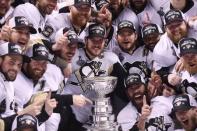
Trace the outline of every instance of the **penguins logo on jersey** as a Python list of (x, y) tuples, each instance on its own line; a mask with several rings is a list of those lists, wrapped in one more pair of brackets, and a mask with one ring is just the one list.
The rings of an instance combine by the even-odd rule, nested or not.
[(53, 34), (54, 30), (50, 25), (45, 25), (44, 30), (42, 32), (43, 35), (48, 38), (49, 37)]
[(171, 127), (172, 123), (164, 123), (164, 116), (160, 116), (160, 117), (151, 118), (147, 124), (146, 122), (146, 128), (148, 131), (150, 127), (150, 129), (155, 128), (155, 131), (169, 131), (167, 130)]
[(13, 100), (10, 104), (10, 110), (14, 110), (14, 112), (17, 112), (18, 110), (18, 104)]
[(150, 72), (146, 65), (146, 63), (142, 61), (137, 61), (133, 63), (132, 64), (128, 62), (126, 62), (123, 66), (129, 74), (132, 73), (136, 73), (142, 76), (145, 80), (146, 82), (149, 76), (149, 72)]
[(4, 113), (6, 109), (6, 100), (4, 99), (0, 104), (0, 114)]
[[(92, 61), (90, 62), (88, 64), (88, 62), (83, 65), (79, 70), (75, 72), (75, 74), (80, 84), (81, 83), (82, 83), (84, 79), (85, 78), (98, 76), (102, 76), (101, 75), (106, 73), (106, 71), (104, 70), (99, 69), (101, 68), (102, 62)], [(86, 91), (85, 87), (81, 86), (84, 92), (85, 91)]]
[(190, 82), (190, 84), (186, 78), (181, 84), (180, 87), (180, 89), (184, 92), (193, 96), (193, 97), (197, 97), (197, 84), (194, 82)]

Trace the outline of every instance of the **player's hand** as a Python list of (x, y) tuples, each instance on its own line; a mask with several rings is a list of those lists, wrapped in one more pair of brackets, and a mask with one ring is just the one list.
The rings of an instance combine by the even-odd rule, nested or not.
[(104, 23), (110, 21), (110, 20), (112, 16), (111, 12), (107, 9), (108, 4), (104, 5), (99, 11), (97, 17), (97, 21), (101, 23)]
[(148, 94), (150, 98), (152, 98), (162, 93), (162, 82), (161, 78), (153, 68), (153, 70), (151, 74), (151, 78), (148, 83), (148, 88), (147, 86), (148, 90)]
[(182, 79), (181, 77), (176, 74), (172, 73), (174, 74), (169, 74), (168, 77), (168, 81), (171, 85), (175, 86), (181, 83)]
[(64, 35), (59, 37), (55, 44), (53, 45), (52, 46), (52, 50), (54, 51), (58, 51), (62, 49), (62, 47), (69, 43), (67, 36), (67, 32), (65, 33), (64, 34)]
[(82, 107), (88, 103), (92, 104), (92, 101), (84, 96), (82, 95), (73, 95), (73, 105), (77, 106)]
[(11, 31), (12, 31), (11, 27), (6, 24), (2, 27), (1, 32), (1, 40), (8, 41), (10, 40)]
[(146, 97), (144, 94), (143, 99), (143, 104), (141, 112), (141, 118), (142, 120), (146, 120), (150, 114), (151, 112), (151, 108), (147, 103)]
[(57, 101), (53, 98), (52, 100), (51, 97), (51, 90), (50, 90), (45, 101), (45, 110), (49, 116), (51, 116), (53, 112), (53, 110), (57, 105)]
[(41, 113), (42, 106), (42, 102), (34, 102), (34, 103), (29, 105), (26, 107), (21, 111), (17, 113), (18, 115), (29, 114), (33, 116), (35, 116)]
[(184, 63), (184, 59), (182, 57), (176, 62), (175, 66), (175, 70), (178, 74), (179, 73), (185, 69)]
[(144, 131), (145, 129), (145, 123), (147, 119), (151, 112), (151, 108), (147, 103), (146, 97), (144, 94), (143, 99), (143, 105), (141, 111), (141, 116), (140, 116), (138, 121), (137, 126), (138, 127), (140, 131), (143, 130)]

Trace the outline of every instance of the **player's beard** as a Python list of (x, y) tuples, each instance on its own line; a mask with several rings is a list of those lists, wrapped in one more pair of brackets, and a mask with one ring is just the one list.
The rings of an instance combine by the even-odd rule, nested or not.
[(34, 81), (37, 81), (42, 77), (46, 70), (44, 69), (41, 70), (41, 69), (34, 68), (34, 70), (28, 63), (27, 68), (27, 73), (30, 78)]
[(179, 30), (172, 32), (169, 34), (168, 35), (173, 42), (173, 43), (178, 44), (179, 41), (183, 38), (187, 36), (187, 31), (183, 30), (184, 29), (179, 29)]
[(8, 69), (7, 71), (3, 70), (5, 67), (4, 66), (4, 62), (3, 60), (0, 66), (2, 67), (0, 67), (0, 71), (4, 76), (7, 81), (14, 81), (16, 78), (18, 72), (17, 71), (12, 69)]
[(6, 71), (8, 72), (3, 72), (1, 69), (1, 72), (4, 76), (7, 81), (14, 81), (15, 80), (17, 75), (17, 71), (11, 70)]
[(86, 25), (90, 18), (90, 14), (88, 13), (82, 13), (84, 14), (78, 13), (74, 13), (76, 14), (72, 14), (71, 18), (72, 16), (72, 21), (74, 24), (75, 25), (78, 27), (82, 27)]

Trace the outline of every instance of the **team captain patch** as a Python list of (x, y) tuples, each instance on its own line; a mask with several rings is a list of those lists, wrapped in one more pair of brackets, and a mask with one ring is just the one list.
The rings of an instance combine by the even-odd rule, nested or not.
[(54, 31), (54, 30), (51, 26), (47, 25), (45, 25), (44, 30), (43, 29), (42, 34), (46, 37), (47, 37), (51, 36)]

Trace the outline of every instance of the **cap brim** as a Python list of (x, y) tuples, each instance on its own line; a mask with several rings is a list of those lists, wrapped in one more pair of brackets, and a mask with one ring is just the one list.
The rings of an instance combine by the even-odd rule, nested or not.
[(124, 27), (119, 29), (118, 29), (117, 33), (120, 33), (123, 29), (127, 29), (132, 31), (133, 32), (137, 31), (133, 28), (128, 27)]
[(165, 25), (168, 25), (174, 22), (180, 22), (184, 21), (184, 19), (179, 18), (172, 20), (168, 21)]
[(181, 53), (180, 52), (180, 56), (182, 56), (186, 54), (191, 53), (197, 54), (197, 49), (189, 49), (191, 50), (187, 50)]
[(77, 7), (82, 5), (86, 5), (91, 6), (91, 4), (86, 2), (77, 2), (79, 3), (75, 3), (74, 6)]
[(37, 32), (35, 28), (31, 26), (23, 25), (24, 26), (20, 26), (12, 27), (16, 29), (19, 28), (25, 27), (29, 28), (29, 32), (32, 34), (36, 34)]
[(44, 60), (49, 61), (49, 58), (41, 56), (37, 56), (35, 57), (31, 57), (32, 59), (37, 60)]
[(23, 125), (21, 126), (16, 128), (16, 130), (28, 128), (31, 128), (35, 130), (33, 131), (37, 131), (37, 127), (34, 126), (36, 125)]
[(98, 37), (105, 38), (105, 36), (98, 34), (91, 34), (87, 37)]
[(192, 108), (192, 106), (178, 106), (180, 107), (173, 108), (173, 110), (174, 112), (179, 111), (186, 111)]
[(32, 34), (36, 34), (37, 32), (35, 28), (30, 26), (29, 27), (31, 35)]
[(75, 43), (78, 44), (82, 42), (78, 39), (71, 39), (70, 41), (70, 45), (71, 44)]
[(134, 82), (126, 84), (127, 89), (130, 88), (132, 87), (130, 86), (141, 84), (145, 85), (144, 84), (143, 82)]

